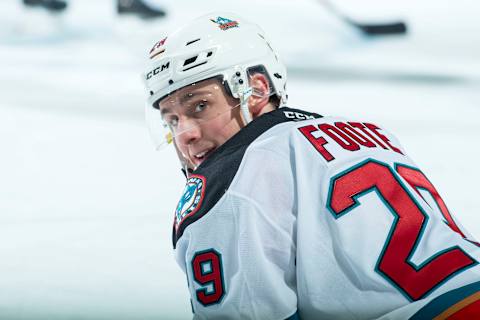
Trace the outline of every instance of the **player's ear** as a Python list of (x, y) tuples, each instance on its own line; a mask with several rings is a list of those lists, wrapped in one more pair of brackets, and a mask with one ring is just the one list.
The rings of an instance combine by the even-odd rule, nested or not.
[(249, 109), (253, 119), (269, 110), (265, 110), (270, 107), (269, 103), (270, 91), (270, 87), (268, 79), (266, 76), (260, 73), (257, 73), (250, 76), (250, 85), (253, 89), (253, 93), (249, 100)]

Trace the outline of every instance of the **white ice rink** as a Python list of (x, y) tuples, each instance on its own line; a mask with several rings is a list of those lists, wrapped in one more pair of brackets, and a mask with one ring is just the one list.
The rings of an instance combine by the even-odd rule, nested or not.
[(420, 1), (338, 0), (337, 5), (356, 18), (377, 21), (405, 18), (410, 27), (409, 36), (368, 40), (329, 15), (315, 0), (265, 0), (259, 4), (252, 1), (172, 0), (149, 2), (166, 7), (170, 14), (167, 20), (148, 23), (132, 18), (117, 18), (113, 10), (113, 0), (71, 0), (69, 11), (61, 17), (52, 17), (42, 11), (24, 9), (18, 0), (0, 0), (0, 319), (189, 319), (191, 314), (185, 278), (173, 260), (171, 240), (173, 210), (182, 191), (184, 180), (172, 150), (154, 151), (143, 122), (144, 93), (140, 77), (145, 56), (150, 46), (162, 37), (164, 31), (188, 18), (219, 9), (236, 11), (264, 26), (290, 70), (289, 83), (290, 105), (327, 115), (342, 115), (380, 124), (396, 134), (407, 151), (436, 186), (452, 212), (473, 235), (480, 239), (480, 172), (478, 168), (480, 127), (480, 5), (474, 0), (426, 0)]

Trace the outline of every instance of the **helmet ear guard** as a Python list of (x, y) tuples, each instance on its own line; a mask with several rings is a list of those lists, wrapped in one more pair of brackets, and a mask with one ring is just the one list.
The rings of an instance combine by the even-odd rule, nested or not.
[(227, 79), (227, 83), (231, 89), (232, 97), (240, 99), (240, 109), (244, 120), (246, 124), (252, 121), (252, 118), (249, 111), (248, 102), (249, 98), (252, 94), (253, 90), (249, 85), (249, 81), (245, 71), (238, 68), (234, 73), (229, 82)]

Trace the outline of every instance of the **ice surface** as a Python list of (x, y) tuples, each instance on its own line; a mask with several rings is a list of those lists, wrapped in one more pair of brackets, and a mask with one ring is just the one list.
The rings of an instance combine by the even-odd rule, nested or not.
[(398, 136), (409, 153), (434, 183), (451, 210), (476, 237), (480, 237), (479, 205), (476, 199), (480, 173), (477, 168), (480, 133), (480, 28), (478, 3), (470, 0), (452, 2), (431, 0), (395, 2), (339, 0), (337, 5), (356, 18), (372, 21), (406, 18), (411, 28), (410, 36), (378, 40), (362, 37), (327, 13), (314, 1), (265, 0), (260, 3), (251, 1), (150, 1), (153, 5), (165, 6), (171, 15), (163, 21), (147, 23), (133, 18), (117, 18), (114, 13), (113, 1), (70, 1), (70, 9), (63, 15), (54, 17), (40, 10), (25, 10), (16, 0), (5, 0), (0, 3), (0, 145), (0, 319), (182, 319), (191, 317), (189, 297), (184, 276), (174, 262), (171, 250), (172, 213), (184, 183), (174, 153), (154, 151), (143, 123), (143, 90), (140, 77), (146, 50), (174, 25), (197, 15), (220, 9), (241, 13), (264, 26), (290, 69), (289, 86), (290, 105), (322, 113), (358, 117), (383, 125)]

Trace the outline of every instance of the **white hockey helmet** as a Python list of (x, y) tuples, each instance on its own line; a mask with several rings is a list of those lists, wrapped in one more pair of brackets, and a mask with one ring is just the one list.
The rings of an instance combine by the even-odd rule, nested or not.
[(228, 91), (235, 98), (240, 99), (240, 106), (245, 121), (250, 122), (250, 118), (246, 101), (250, 95), (255, 94), (248, 82), (250, 74), (262, 70), (269, 79), (272, 87), (270, 94), (278, 96), (279, 106), (286, 104), (287, 97), (286, 92), (286, 69), (267, 39), (263, 31), (259, 26), (231, 13), (221, 12), (214, 12), (198, 18), (164, 38), (155, 44), (149, 53), (149, 60), (144, 79), (148, 94), (146, 109), (147, 123), (157, 148), (158, 149), (174, 140), (172, 133), (158, 128), (162, 122), (158, 108), (158, 102), (177, 90), (204, 80), (220, 76)]

